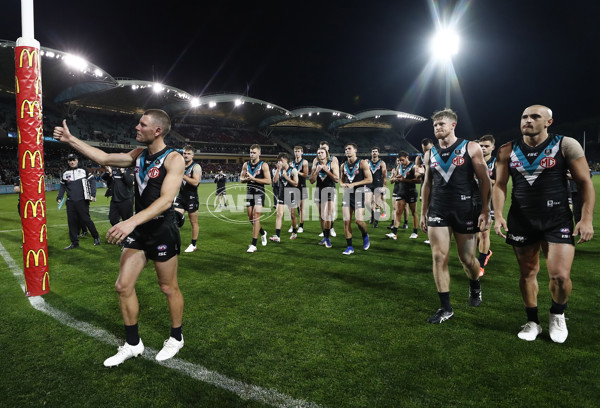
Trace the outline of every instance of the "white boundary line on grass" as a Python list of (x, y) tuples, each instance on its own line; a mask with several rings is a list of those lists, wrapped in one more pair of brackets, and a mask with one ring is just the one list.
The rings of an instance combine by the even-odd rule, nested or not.
[[(254, 400), (275, 407), (288, 408), (321, 408), (320, 405), (303, 400), (299, 400), (273, 389), (267, 389), (235, 380), (199, 365), (175, 358), (161, 362), (155, 361), (156, 350), (147, 347), (140, 357), (179, 372), (192, 378), (232, 392), (244, 400)], [(103, 329), (94, 326), (86, 322), (77, 320), (66, 313), (51, 306), (40, 296), (27, 297), (32, 306), (37, 310), (46, 314), (61, 323), (77, 330), (87, 335), (112, 346), (119, 346), (122, 342), (113, 335)], [(0, 254), (18, 281), (23, 291), (25, 291), (24, 274), (0, 241)]]

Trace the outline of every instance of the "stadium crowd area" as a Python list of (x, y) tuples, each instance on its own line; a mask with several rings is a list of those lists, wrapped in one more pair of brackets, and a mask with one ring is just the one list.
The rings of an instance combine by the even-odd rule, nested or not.
[[(289, 128), (269, 136), (231, 124), (226, 127), (187, 123), (175, 118), (171, 132), (166, 139), (167, 144), (178, 149), (191, 144), (202, 157), (195, 160), (203, 167), (203, 179), (210, 182), (221, 169), (232, 181), (239, 177), (242, 162), (246, 160), (249, 148), (255, 142), (261, 146), (262, 158), (271, 165), (275, 165), (275, 156), (286, 150), (292, 157), (291, 148), (297, 145), (302, 146), (310, 164), (321, 139), (330, 142), (330, 152), (343, 160), (344, 142), (350, 140), (355, 141), (368, 140), (368, 146), (359, 142), (359, 156), (363, 158), (370, 157), (370, 147), (379, 145), (381, 155), (390, 170), (395, 164), (395, 154), (402, 149), (414, 155), (418, 152), (407, 140), (398, 137), (396, 132), (384, 129), (349, 131), (337, 137), (302, 128)], [(83, 140), (102, 143), (102, 147), (117, 150), (127, 150), (137, 145), (135, 128), (139, 119), (139, 115), (80, 108), (65, 115), (59, 107), (48, 104), (43, 111), (44, 136), (51, 137), (54, 126), (60, 124), (65, 117), (72, 132)], [(12, 184), (18, 176), (17, 141), (7, 135), (16, 135), (17, 130), (14, 95), (0, 93), (0, 184)], [(57, 183), (67, 166), (66, 157), (70, 150), (63, 145), (49, 141), (44, 144), (45, 170), (48, 183)], [(586, 143), (586, 152), (592, 171), (600, 172), (600, 143)], [(105, 170), (90, 160), (82, 159), (79, 164), (96, 174), (98, 181)], [(237, 157), (234, 161), (226, 156)]]

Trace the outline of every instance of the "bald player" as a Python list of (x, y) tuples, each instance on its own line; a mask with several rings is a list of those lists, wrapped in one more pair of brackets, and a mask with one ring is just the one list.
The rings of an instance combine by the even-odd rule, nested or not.
[[(595, 191), (589, 175), (589, 167), (582, 148), (574, 138), (548, 133), (548, 129), (553, 123), (552, 112), (547, 106), (534, 105), (525, 109), (521, 117), (521, 137), (500, 147), (496, 162), (496, 182), (493, 191), (493, 204), (495, 211), (495, 232), (503, 237), (513, 247), (520, 271), (519, 285), (528, 321), (518, 334), (519, 339), (534, 341), (543, 330), (538, 318), (538, 288), (539, 256), (543, 250), (550, 279), (551, 305), (549, 316), (549, 336), (555, 343), (563, 343), (568, 335), (564, 314), (572, 287), (570, 273), (575, 253), (574, 236), (579, 236), (578, 244), (591, 240), (594, 232), (592, 224), (595, 201)], [(572, 213), (569, 206), (567, 174), (569, 170), (582, 196), (582, 219), (574, 227)], [(506, 221), (503, 216), (508, 178), (512, 178), (511, 206)]]

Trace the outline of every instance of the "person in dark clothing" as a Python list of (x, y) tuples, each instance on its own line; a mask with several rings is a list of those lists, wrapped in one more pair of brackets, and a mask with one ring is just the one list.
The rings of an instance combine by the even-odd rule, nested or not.
[(217, 184), (216, 193), (219, 210), (222, 206), (227, 207), (226, 194), (226, 184), (227, 178), (224, 173), (222, 169), (219, 169), (219, 173), (215, 177), (214, 182)]
[(102, 179), (107, 183), (107, 191), (106, 196), (111, 198), (109, 213), (109, 221), (112, 226), (116, 225), (121, 220), (126, 220), (133, 215), (134, 175), (132, 168), (113, 168), (106, 166), (106, 172), (102, 175)]
[(67, 214), (69, 230), (69, 235), (71, 244), (63, 249), (68, 250), (74, 249), (79, 247), (79, 233), (82, 225), (85, 225), (94, 239), (94, 246), (100, 245), (99, 234), (89, 214), (89, 209), (90, 201), (95, 201), (96, 189), (95, 181), (90, 181), (90, 176), (87, 170), (80, 168), (77, 156), (69, 153), (68, 158), (69, 169), (63, 173), (57, 198), (57, 202), (60, 203), (66, 191), (67, 194)]

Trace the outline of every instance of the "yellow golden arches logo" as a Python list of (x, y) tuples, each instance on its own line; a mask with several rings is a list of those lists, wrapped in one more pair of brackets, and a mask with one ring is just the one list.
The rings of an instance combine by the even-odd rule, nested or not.
[(41, 121), (42, 117), (42, 108), (39, 101), (35, 100), (35, 101), (24, 100), (22, 103), (21, 108), (21, 119), (23, 119), (25, 114), (25, 105), (26, 103), (29, 107), (29, 115), (32, 119), (34, 116), (34, 111), (37, 106), (38, 116), (38, 117)]
[(40, 77), (37, 77), (35, 81), (34, 87), (35, 89), (35, 94), (38, 95), (40, 94)]
[(36, 49), (30, 50), (25, 48), (21, 50), (19, 68), (23, 67), (24, 54), (27, 53), (27, 55), (28, 67), (32, 67), (35, 60), (39, 68), (39, 57), (40, 59), (39, 51)]
[(18, 136), (18, 142), (20, 145), (21, 141), (21, 133), (19, 128), (17, 128)]
[(23, 155), (22, 162), (22, 169), (25, 169), (26, 161), (27, 157), (29, 157), (30, 162), (30, 166), (31, 168), (35, 168), (35, 162), (36, 158), (38, 159), (39, 163), (39, 169), (43, 168), (43, 159), (40, 151), (38, 150), (37, 150), (33, 152), (29, 150), (26, 150)]
[(38, 199), (37, 201), (29, 200), (25, 203), (23, 214), (23, 218), (28, 218), (28, 210), (31, 205), (32, 218), (33, 217), (37, 217), (38, 207), (39, 205), (40, 207), (41, 217), (45, 217), (45, 207), (43, 201), (42, 203), (42, 199)]
[(24, 245), (25, 241), (25, 236), (23, 228), (22, 230), (22, 242)]
[(44, 240), (44, 232), (47, 237), (47, 224), (43, 224), (40, 231), (39, 241), (41, 244)]
[(45, 291), (47, 286), (46, 287), (46, 283), (47, 283), (49, 287), (49, 272), (45, 272), (42, 278), (42, 290)]
[(15, 74), (15, 84), (16, 94), (19, 94), (20, 92), (20, 85), (19, 83), (18, 78)]
[(41, 194), (43, 190), (44, 186), (45, 175), (41, 175), (38, 182), (38, 194)]
[(38, 146), (43, 138), (43, 127), (41, 126), (36, 129), (37, 134), (36, 137), (36, 142)]
[(33, 255), (33, 258), (34, 266), (38, 267), (40, 263), (40, 255), (43, 255), (43, 266), (47, 266), (47, 257), (45, 252), (44, 249), (39, 249), (37, 252), (33, 250), (29, 250), (26, 257), (26, 267), (30, 267), (30, 262), (31, 258), (30, 255)]

